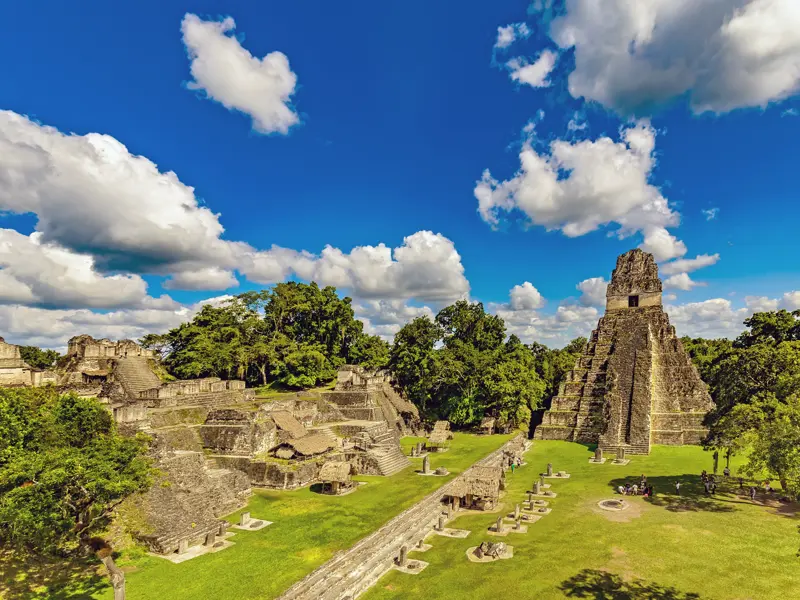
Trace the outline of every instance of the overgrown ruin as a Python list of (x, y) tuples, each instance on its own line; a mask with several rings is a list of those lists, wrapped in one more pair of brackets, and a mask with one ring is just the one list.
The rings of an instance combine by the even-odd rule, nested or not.
[(713, 405), (706, 388), (662, 307), (662, 282), (653, 256), (636, 248), (618, 257), (607, 292), (606, 311), (558, 393), (535, 432), (535, 439), (557, 439), (598, 444), (602, 450), (613, 451), (623, 447), (630, 454), (649, 454), (651, 444), (698, 444), (707, 433), (701, 422)]

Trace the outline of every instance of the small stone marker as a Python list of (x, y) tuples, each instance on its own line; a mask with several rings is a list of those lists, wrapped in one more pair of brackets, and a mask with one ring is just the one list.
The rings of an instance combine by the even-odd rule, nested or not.
[(222, 536), (224, 535), (226, 531), (227, 525), (225, 522), (220, 522), (218, 526), (218, 528), (217, 535)]
[(423, 453), (424, 449), (423, 443), (422, 442), (418, 442), (417, 445), (417, 456), (419, 456)]
[(502, 517), (498, 517), (496, 523), (495, 531), (499, 533), (500, 532), (502, 531)]
[(528, 495), (528, 503), (531, 505), (533, 505), (533, 493), (529, 492)]
[(446, 518), (444, 514), (440, 514), (438, 522), (438, 531), (442, 531), (444, 530), (445, 522)]
[(520, 517), (520, 505), (516, 503), (514, 515), (516, 520), (519, 521)]
[(519, 517), (518, 515), (515, 521), (515, 528), (516, 530), (520, 530), (521, 528), (521, 522)]
[(429, 455), (425, 455), (423, 459), (423, 474), (429, 474), (430, 470), (430, 462)]
[(240, 517), (240, 521), (239, 525), (242, 526), (246, 526), (250, 523), (251, 519), (251, 513), (249, 512), (243, 512)]
[(423, 548), (425, 544), (424, 543), (424, 539), (420, 539), (418, 543), (417, 544), (417, 548)]
[(179, 542), (178, 554), (183, 554), (187, 552), (189, 547), (189, 543), (188, 539), (181, 539)]
[(407, 548), (404, 544), (400, 549), (400, 553), (398, 559), (398, 565), (402, 567), (406, 566), (407, 558)]
[(543, 488), (545, 485), (545, 478), (544, 476), (540, 476), (540, 486)]
[(594, 458), (595, 462), (602, 462), (603, 457), (603, 453), (602, 449), (598, 447), (595, 451), (595, 453)]
[(540, 495), (541, 493), (541, 485), (539, 481), (534, 482), (534, 487), (533, 494), (536, 495)]
[(625, 448), (620, 446), (617, 450), (617, 455), (616, 460), (621, 462), (625, 460)]
[(411, 449), (411, 457), (416, 457), (417, 455), (417, 445), (415, 444)]
[(482, 547), (482, 545), (479, 546), (475, 548), (475, 556), (480, 559), (483, 558), (484, 554)]
[(206, 535), (204, 546), (209, 547), (213, 547), (216, 542), (216, 534), (215, 532), (211, 532)]
[(548, 463), (547, 468), (547, 476), (550, 477), (553, 475), (553, 467), (551, 463)]

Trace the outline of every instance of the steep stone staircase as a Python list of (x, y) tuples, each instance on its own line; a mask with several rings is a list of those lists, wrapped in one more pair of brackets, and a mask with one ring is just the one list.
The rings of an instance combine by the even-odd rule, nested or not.
[(127, 395), (132, 398), (138, 397), (138, 393), (145, 390), (160, 386), (162, 382), (156, 374), (151, 369), (147, 358), (143, 357), (127, 357), (117, 360), (114, 370), (114, 377), (117, 382), (121, 384)]
[(381, 475), (388, 476), (392, 475), (404, 469), (410, 465), (410, 461), (402, 452), (396, 434), (389, 430), (385, 422), (382, 422), (371, 428), (368, 431), (372, 439), (372, 445), (368, 452), (376, 461)]

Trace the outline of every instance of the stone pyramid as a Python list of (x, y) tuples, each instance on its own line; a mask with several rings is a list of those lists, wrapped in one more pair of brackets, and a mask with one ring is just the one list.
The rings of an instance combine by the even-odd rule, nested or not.
[(618, 257), (607, 292), (606, 311), (577, 361), (535, 431), (535, 439), (555, 439), (598, 444), (604, 450), (613, 451), (621, 447), (631, 454), (648, 454), (651, 444), (698, 444), (708, 431), (702, 425), (703, 418), (713, 405), (706, 387), (685, 351), (662, 307), (662, 285), (653, 256), (637, 248)]

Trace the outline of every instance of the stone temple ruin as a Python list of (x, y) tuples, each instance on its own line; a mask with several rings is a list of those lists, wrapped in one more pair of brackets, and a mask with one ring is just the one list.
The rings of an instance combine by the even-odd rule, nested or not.
[(145, 432), (153, 439), (151, 450), (159, 475), (149, 492), (130, 498), (119, 509), (132, 535), (158, 554), (182, 553), (226, 534), (227, 522), (220, 518), (246, 505), (254, 487), (293, 489), (319, 482), (336, 494), (353, 487), (349, 474), (391, 475), (411, 465), (399, 445), (399, 437), (424, 431), (416, 408), (395, 390), (386, 371), (370, 372), (358, 366), (342, 366), (335, 389), (321, 393), (301, 393), (260, 401), (241, 381), (212, 378), (162, 382), (157, 355), (130, 340), (113, 341), (82, 335), (70, 339), (67, 352), (53, 372), (36, 370), (22, 361), (19, 348), (0, 339), (0, 387), (54, 384), (60, 392), (73, 392), (105, 401), (123, 433)]
[(556, 439), (599, 444), (600, 449), (612, 451), (622, 448), (630, 454), (648, 454), (652, 443), (676, 445), (700, 443), (706, 432), (701, 422), (713, 405), (706, 387), (685, 351), (662, 307), (662, 285), (653, 256), (637, 248), (619, 256), (607, 292), (606, 311), (573, 368), (535, 432), (534, 439)]

